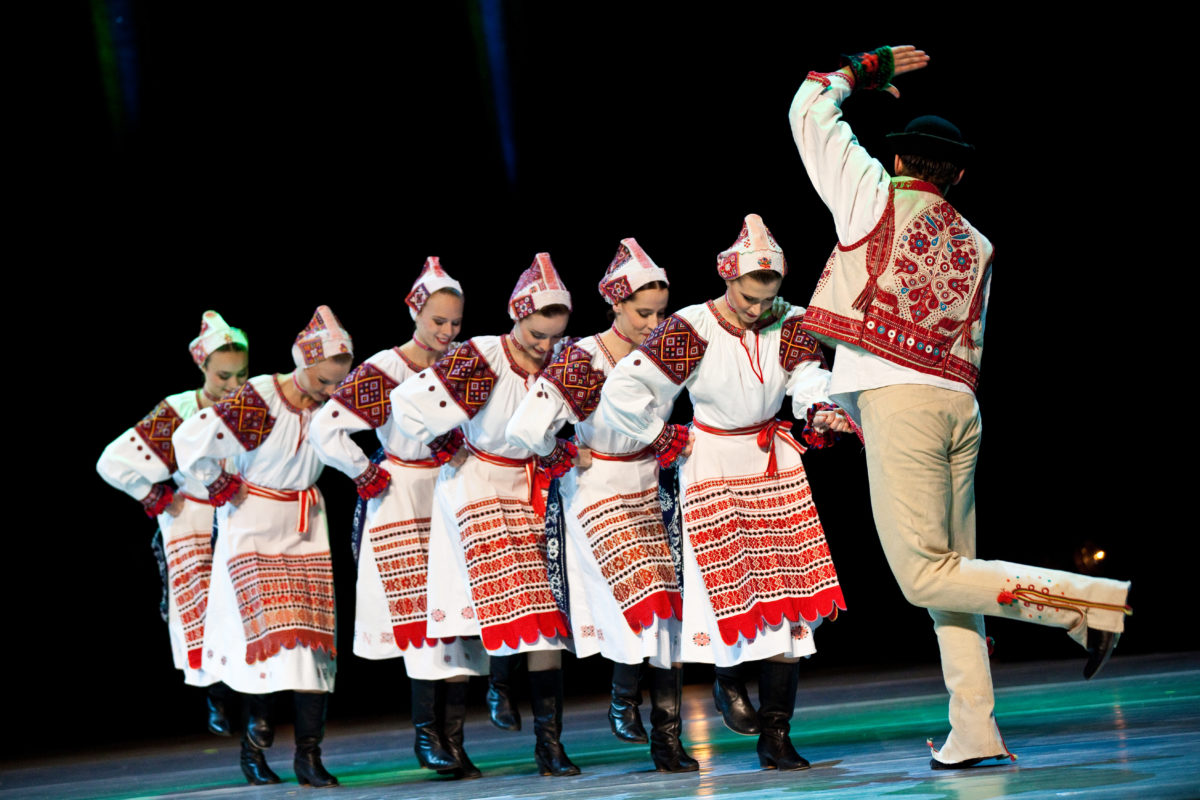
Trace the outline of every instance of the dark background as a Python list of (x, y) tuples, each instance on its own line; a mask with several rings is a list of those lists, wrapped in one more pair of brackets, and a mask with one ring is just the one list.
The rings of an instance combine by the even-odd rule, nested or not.
[[(76, 5), (55, 24), (54, 47), (36, 76), (36, 112), (21, 120), (42, 155), (24, 205), (36, 222), (21, 232), (39, 252), (24, 265), (40, 290), (8, 301), (50, 354), (18, 400), (45, 415), (18, 433), (19, 448), (36, 454), (8, 507), (18, 509), (5, 591), (13, 659), (8, 686), (24, 733), (14, 755), (175, 735), (202, 729), (201, 692), (181, 684), (157, 610), (160, 587), (148, 544), (154, 528), (135, 502), (104, 485), (91, 467), (105, 445), (168, 394), (201, 385), (186, 350), (205, 309), (214, 308), (251, 337), (251, 374), (291, 370), (290, 343), (320, 302), (330, 304), (354, 337), (359, 357), (407, 340), (412, 328), (402, 300), (427, 255), (436, 254), (467, 291), (464, 337), (508, 330), (504, 300), (536, 251), (548, 251), (576, 298), (569, 334), (585, 336), (607, 325), (596, 285), (621, 238), (633, 235), (671, 276), (673, 309), (721, 294), (714, 256), (732, 242), (746, 213), (761, 213), (793, 267), (782, 294), (804, 304), (835, 240), (831, 219), (808, 182), (786, 125), (789, 100), (808, 70), (836, 69), (839, 53), (911, 42), (932, 53), (929, 69), (897, 79), (903, 98), (856, 94), (844, 109), (865, 147), (890, 162), (882, 135), (924, 112), (953, 118), (978, 149), (979, 161), (949, 199), (995, 243), (997, 254), (979, 399), (987, 426), (977, 479), (980, 556), (1072, 569), (1074, 551), (1088, 540), (1107, 549), (1106, 574), (1134, 580), (1133, 617), (1121, 654), (1195, 647), (1171, 623), (1192, 563), (1177, 548), (1187, 530), (1174, 517), (1178, 463), (1157, 454), (1172, 423), (1152, 397), (1146, 353), (1120, 320), (1137, 303), (1141, 226), (1157, 213), (1150, 202), (1134, 218), (1112, 212), (1113, 198), (1132, 191), (1113, 158), (1144, 123), (1115, 105), (1138, 87), (1133, 74), (1095, 69), (1094, 54), (1073, 51), (1061, 31), (1001, 18), (965, 29), (951, 19), (931, 25), (922, 11), (892, 27), (816, 17), (814, 8), (730, 4), (720, 12), (612, 6), (587, 14), (546, 3), (503, 4), (516, 171), (508, 173), (478, 3), (401, 4), (394, 8), (286, 5), (254, 7), (97, 0)], [(884, 562), (872, 527), (862, 451), (847, 442), (805, 459), (850, 610), (822, 629), (805, 674), (936, 664), (936, 645), (926, 613), (905, 604)], [(400, 661), (368, 662), (351, 655), (354, 574), (347, 536), (354, 493), (347, 478), (331, 470), (319, 482), (329, 504), (341, 623), (338, 685), (330, 718), (394, 717), (400, 725), (409, 690)], [(989, 620), (999, 661), (1083, 657), (1061, 631)], [(568, 664), (568, 684), (577, 694), (606, 692), (607, 664), (595, 658)], [(110, 61), (97, 51), (98, 30), (116, 41)], [(691, 667), (689, 681), (708, 681), (708, 668)]]

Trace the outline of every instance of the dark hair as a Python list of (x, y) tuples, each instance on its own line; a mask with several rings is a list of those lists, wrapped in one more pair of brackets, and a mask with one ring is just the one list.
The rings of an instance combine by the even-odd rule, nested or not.
[(740, 278), (750, 278), (759, 284), (768, 285), (782, 280), (783, 275), (777, 271), (766, 269), (760, 269), (743, 274)]
[(944, 190), (952, 184), (962, 169), (949, 161), (935, 159), (924, 156), (897, 154), (902, 162), (900, 174), (906, 176), (916, 178), (933, 184)]
[(212, 354), (223, 352), (248, 352), (247, 346), (243, 344), (235, 342), (230, 342), (216, 348), (206, 356), (201, 366), (206, 369)]
[(353, 357), (352, 353), (340, 352), (330, 356), (325, 360), (329, 360), (339, 364), (350, 365), (353, 361)]
[(630, 295), (617, 303), (611, 304), (607, 312), (608, 319), (612, 321), (616, 319), (615, 310), (617, 304), (628, 302), (637, 297), (643, 290), (652, 289), (656, 289), (669, 290), (669, 286), (666, 281), (656, 280), (646, 283)]
[(564, 304), (550, 304), (534, 312), (536, 314), (549, 318), (556, 317), (562, 315), (570, 315), (571, 309)]

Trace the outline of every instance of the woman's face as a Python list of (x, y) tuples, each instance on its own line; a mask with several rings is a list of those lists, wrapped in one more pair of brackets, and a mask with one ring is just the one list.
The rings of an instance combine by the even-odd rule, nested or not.
[(562, 314), (552, 317), (548, 317), (535, 313), (519, 321), (516, 325), (517, 339), (522, 348), (535, 358), (544, 362), (559, 339), (561, 339), (569, 320), (569, 314)]
[(749, 328), (756, 324), (761, 316), (770, 310), (781, 286), (782, 278), (766, 284), (744, 276), (734, 280), (727, 280), (726, 302), (744, 327)]
[(232, 394), (248, 380), (248, 353), (244, 351), (219, 351), (210, 354), (201, 369), (204, 375), (204, 391), (211, 397), (222, 398)]
[(633, 341), (635, 345), (641, 344), (650, 333), (665, 319), (670, 292), (665, 288), (643, 288), (626, 300), (614, 305), (615, 321), (620, 332)]
[(448, 292), (438, 292), (429, 297), (416, 319), (416, 328), (414, 335), (418, 342), (438, 352), (445, 352), (450, 344), (458, 334), (462, 328), (463, 301), (462, 297)]
[(303, 370), (304, 378), (303, 383), (309, 395), (318, 401), (323, 402), (328, 399), (336, 388), (347, 375), (352, 367), (350, 362), (340, 363), (331, 359), (325, 359)]

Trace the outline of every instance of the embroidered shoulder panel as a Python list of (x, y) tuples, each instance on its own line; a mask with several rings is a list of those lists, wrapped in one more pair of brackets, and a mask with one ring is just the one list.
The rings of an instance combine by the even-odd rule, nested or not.
[(275, 417), (270, 414), (268, 402), (254, 389), (252, 383), (248, 382), (242, 386), (232, 398), (215, 404), (212, 409), (225, 423), (246, 450), (253, 450), (262, 444), (270, 434), (275, 424)]
[(379, 427), (387, 421), (391, 412), (390, 393), (399, 383), (370, 362), (364, 362), (349, 375), (339, 386), (332, 397), (348, 410), (354, 413), (374, 429)]
[(699, 365), (708, 344), (706, 340), (698, 334), (694, 328), (678, 315), (672, 315), (657, 327), (638, 348), (654, 362), (672, 382), (678, 385), (683, 383)]
[(817, 341), (802, 329), (804, 318), (804, 314), (798, 314), (787, 319), (782, 323), (779, 356), (781, 366), (787, 371), (792, 371), (801, 363), (805, 361), (816, 361), (825, 366), (823, 356)]
[(544, 369), (542, 374), (560, 393), (578, 419), (583, 420), (590, 416), (599, 404), (601, 389), (606, 377), (602, 370), (592, 369), (592, 353), (573, 344), (562, 348), (551, 363)]
[(149, 449), (158, 456), (172, 474), (178, 469), (171, 436), (184, 420), (167, 401), (163, 399), (150, 413), (134, 426), (134, 429)]
[(470, 418), (474, 417), (487, 402), (496, 381), (496, 376), (487, 360), (471, 341), (467, 341), (434, 364), (432, 370), (455, 401)]

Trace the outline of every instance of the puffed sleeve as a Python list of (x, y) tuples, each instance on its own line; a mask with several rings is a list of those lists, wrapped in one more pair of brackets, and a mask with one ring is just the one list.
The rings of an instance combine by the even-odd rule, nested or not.
[(618, 363), (606, 380), (599, 406), (602, 421), (622, 434), (655, 447), (664, 446), (670, 429), (677, 426), (666, 425), (651, 407), (671, 404), (689, 382), (700, 362), (707, 347), (707, 341), (680, 315), (672, 315), (659, 325), (645, 341)]
[(180, 470), (187, 476), (209, 487), (223, 475), (222, 461), (246, 453), (248, 449), (216, 410), (222, 403), (218, 404), (199, 413), (183, 423), (175, 433), (174, 442)]
[(351, 372), (312, 420), (309, 430), (309, 439), (321, 460), (352, 478), (360, 476), (371, 467), (370, 459), (351, 437), (352, 433), (375, 429), (386, 423), (391, 413), (391, 394), (399, 384), (375, 365), (367, 361)]
[(152, 516), (170, 501), (174, 489), (168, 482), (178, 467), (172, 437), (184, 420), (168, 400), (163, 400), (136, 425), (127, 430), (105, 448), (96, 465), (97, 471), (107, 483), (140, 502)]
[(557, 352), (511, 418), (506, 429), (506, 439), (515, 446), (530, 450), (544, 457), (550, 455), (558, 445), (556, 434), (568, 422), (574, 424), (588, 418), (595, 410), (599, 402), (605, 378), (603, 371), (592, 367), (593, 354), (575, 344), (569, 344)]
[(486, 403), (497, 378), (490, 365), (470, 339), (433, 365), (410, 377), (394, 389), (391, 394), (393, 425), (406, 436), (427, 445), (474, 417)]
[(841, 104), (853, 91), (853, 78), (845, 71), (828, 73), (810, 73), (795, 95), (790, 108), (789, 117), (794, 140), (809, 177), (818, 194), (833, 214), (839, 241), (846, 245), (856, 242), (871, 232), (887, 207), (891, 179), (885, 167), (861, 146), (847, 123), (842, 119)]

